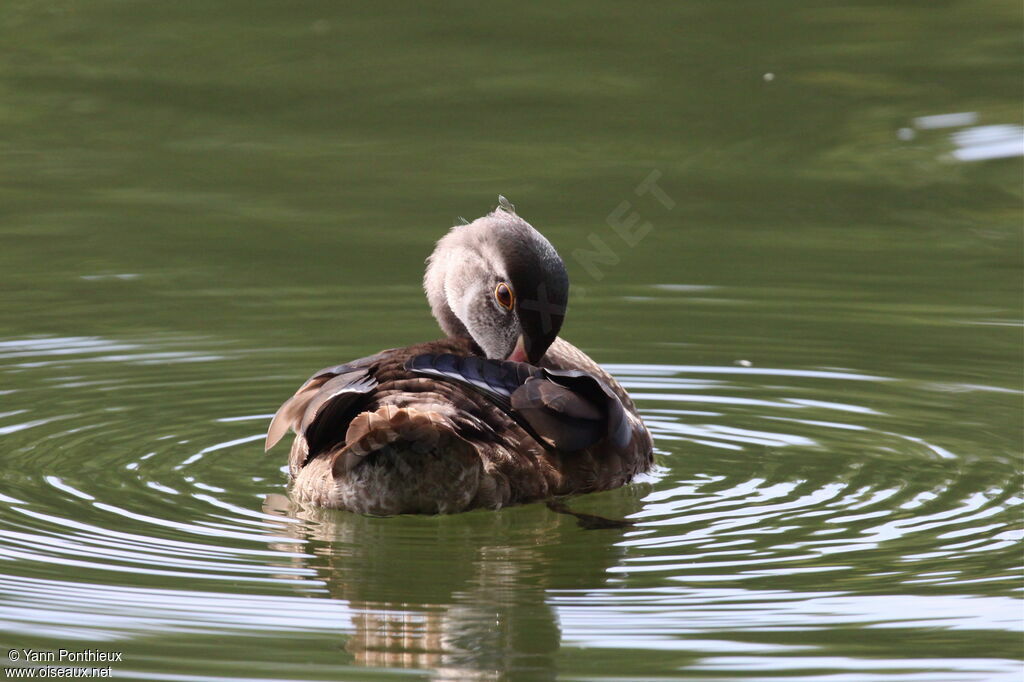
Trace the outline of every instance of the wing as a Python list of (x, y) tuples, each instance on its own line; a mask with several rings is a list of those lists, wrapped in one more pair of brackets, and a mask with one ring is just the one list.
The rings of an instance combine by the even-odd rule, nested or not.
[(299, 388), (294, 395), (280, 407), (270, 423), (264, 449), (269, 450), (291, 429), (306, 440), (302, 461), (292, 463), (294, 468), (301, 467), (309, 453), (315, 454), (343, 437), (351, 417), (350, 413), (358, 402), (360, 397), (372, 391), (377, 383), (370, 373), (370, 366), (383, 355), (379, 353), (353, 362), (326, 368), (316, 373)]
[(554, 370), (539, 368), (528, 364), (486, 359), (470, 356), (424, 354), (411, 358), (405, 368), (416, 374), (430, 376), (464, 385), (485, 395), (546, 447), (566, 451), (583, 450), (607, 438), (617, 447), (626, 447), (631, 437), (628, 422), (619, 398), (596, 377), (578, 370)]
[(305, 438), (309, 455), (315, 455), (344, 438), (345, 432), (354, 414), (350, 414), (361, 396), (365, 395), (374, 389), (378, 383), (364, 370), (356, 370), (335, 377), (327, 381), (310, 399), (296, 431)]
[[(625, 409), (617, 394), (603, 381), (587, 372), (579, 370), (560, 370), (542, 369), (543, 374), (548, 381), (558, 387), (534, 398), (528, 382), (513, 395), (512, 406), (521, 411), (533, 410), (538, 416), (534, 418), (540, 421), (542, 414), (547, 420), (555, 419), (564, 425), (564, 435), (554, 431), (555, 436), (568, 439), (581, 438), (580, 430), (590, 429), (592, 440), (583, 446), (562, 449), (582, 449), (604, 439), (617, 448), (625, 448), (632, 440), (632, 433)], [(586, 411), (587, 406), (597, 407), (601, 416), (596, 417)]]
[(422, 354), (411, 358), (406, 363), (405, 368), (417, 375), (434, 377), (466, 385), (485, 395), (493, 402), (507, 412), (511, 409), (510, 400), (512, 393), (523, 384), (526, 380), (540, 371), (533, 366), (523, 363), (491, 361), (477, 356), (459, 356), (451, 354)]

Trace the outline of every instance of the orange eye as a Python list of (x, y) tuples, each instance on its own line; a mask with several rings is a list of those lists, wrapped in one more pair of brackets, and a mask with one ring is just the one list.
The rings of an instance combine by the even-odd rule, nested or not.
[(510, 288), (506, 283), (502, 282), (497, 285), (494, 294), (497, 301), (501, 306), (507, 310), (512, 310), (514, 303), (514, 296)]

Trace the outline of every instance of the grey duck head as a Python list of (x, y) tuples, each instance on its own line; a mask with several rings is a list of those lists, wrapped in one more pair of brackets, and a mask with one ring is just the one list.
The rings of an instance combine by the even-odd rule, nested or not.
[(515, 213), (513, 208), (502, 196), (497, 210), (468, 224), (453, 227), (437, 244), (427, 263), (424, 286), (434, 316), (447, 336), (470, 337), (491, 358), (538, 363), (557, 336), (565, 316), (569, 284), (564, 262), (547, 239)]

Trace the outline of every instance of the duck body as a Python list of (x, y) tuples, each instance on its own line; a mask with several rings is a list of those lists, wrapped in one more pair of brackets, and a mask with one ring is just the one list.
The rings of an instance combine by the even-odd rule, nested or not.
[[(450, 333), (448, 338), (386, 351), (317, 372), (278, 410), (267, 434), (267, 450), (289, 430), (296, 432), (289, 459), (292, 497), (299, 503), (375, 515), (455, 513), (476, 508), (495, 508), (565, 495), (617, 488), (653, 465), (652, 440), (627, 392), (586, 354), (556, 335), (562, 321), (542, 324), (529, 318), (529, 306), (511, 306), (499, 324), (514, 328), (497, 330), (487, 339), (488, 353), (471, 333)], [(466, 312), (467, 303), (438, 304), (435, 296), (430, 303), (443, 328), (449, 313), (457, 322), (459, 309), (475, 328), (491, 311)], [(517, 295), (527, 291), (531, 283), (499, 273), (499, 279), (512, 279)], [(527, 225), (511, 212), (498, 210), (481, 220), (496, 217)], [(490, 283), (472, 290), (470, 305), (483, 306), (475, 300), (490, 288)], [(556, 285), (540, 291), (546, 301), (552, 290), (559, 299)], [(427, 269), (428, 299), (432, 273)], [(499, 297), (499, 313), (508, 301)]]

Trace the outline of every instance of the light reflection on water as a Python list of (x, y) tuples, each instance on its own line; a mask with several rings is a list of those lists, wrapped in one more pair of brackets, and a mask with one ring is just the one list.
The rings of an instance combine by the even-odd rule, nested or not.
[(1020, 156), (1024, 156), (1024, 127), (1016, 125), (1002, 124), (996, 125), (979, 126), (956, 132), (951, 137), (958, 148), (952, 152), (953, 158), (959, 161), (979, 161)]
[(955, 129), (949, 136), (955, 148), (949, 155), (951, 159), (960, 162), (976, 162), (1024, 156), (1024, 127), (1014, 124), (997, 124), (975, 125), (979, 119), (978, 112), (961, 112), (918, 117), (913, 122), (913, 128), (902, 128), (897, 131), (897, 138), (907, 143), (918, 138), (918, 131), (925, 131), (950, 128)]

